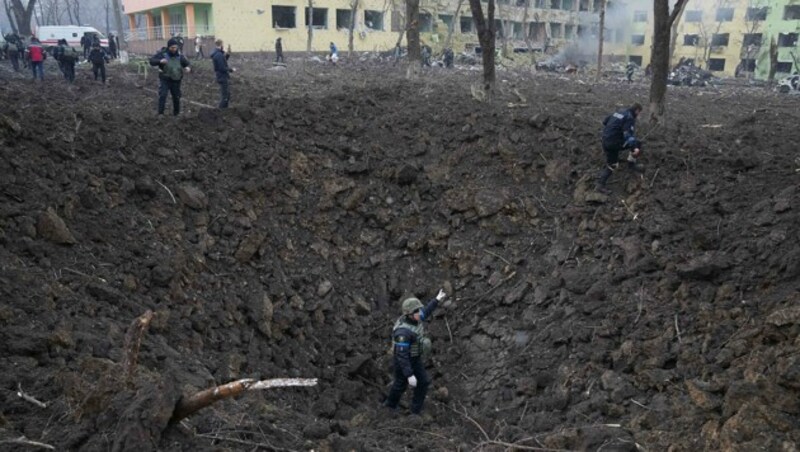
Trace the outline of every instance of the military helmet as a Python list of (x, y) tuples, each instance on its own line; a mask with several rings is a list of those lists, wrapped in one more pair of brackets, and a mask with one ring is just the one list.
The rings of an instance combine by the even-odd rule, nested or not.
[(402, 313), (405, 315), (410, 315), (415, 311), (422, 308), (424, 306), (420, 300), (414, 297), (406, 298), (402, 303)]

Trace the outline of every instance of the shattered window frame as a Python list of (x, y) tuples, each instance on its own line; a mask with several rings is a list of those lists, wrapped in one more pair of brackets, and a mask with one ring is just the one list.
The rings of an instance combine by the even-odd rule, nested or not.
[(784, 8), (783, 20), (800, 20), (800, 5), (785, 5)]
[(717, 8), (715, 18), (717, 22), (729, 22), (733, 21), (734, 15), (734, 8)]
[(420, 12), (419, 15), (419, 23), (418, 21), (419, 32), (433, 32), (433, 16), (429, 13), (424, 13)]
[(715, 72), (721, 72), (725, 70), (725, 66), (726, 60), (723, 58), (708, 58), (708, 70)]
[(350, 9), (336, 9), (336, 29), (338, 30), (345, 29), (349, 30), (351, 22), (352, 17), (352, 13)]
[(776, 65), (776, 73), (780, 73), (791, 74), (794, 66), (794, 62), (790, 62), (778, 61)]
[(472, 33), (474, 29), (474, 23), (473, 25), (474, 19), (470, 16), (460, 16), (459, 24), (460, 26), (460, 30), (462, 34)]
[(372, 30), (380, 31), (384, 31), (385, 27), (384, 20), (384, 12), (377, 10), (364, 10), (364, 23), (366, 27)]
[(272, 5), (272, 20), (274, 29), (292, 29), (297, 28), (297, 7), (288, 5)]
[(754, 58), (744, 58), (740, 60), (740, 65), (743, 71), (748, 72), (755, 72), (757, 66), (756, 65), (756, 59)]
[(778, 36), (778, 44), (777, 42), (778, 47), (796, 47), (797, 45), (799, 35), (796, 31), (792, 33), (779, 33)]
[(554, 39), (563, 39), (563, 24), (559, 22), (549, 22), (550, 37)]
[(638, 10), (633, 12), (633, 22), (636, 23), (646, 23), (648, 19), (648, 12), (645, 10)]
[(742, 46), (745, 47), (752, 45), (756, 47), (761, 47), (763, 40), (763, 33), (744, 33), (742, 40)]
[(628, 58), (628, 62), (631, 63), (635, 64), (639, 67), (641, 68), (642, 66), (643, 61), (643, 57), (639, 55), (629, 55)]
[(726, 47), (729, 45), (730, 35), (729, 33), (713, 33), (711, 39), (711, 47)]
[(685, 19), (687, 23), (695, 23), (702, 22), (703, 16), (703, 11), (701, 10), (687, 10), (689, 11), (685, 11)]
[(690, 46), (694, 47), (699, 45), (700, 39), (700, 38), (699, 34), (684, 34), (683, 46)]
[(769, 12), (770, 8), (769, 6), (764, 6), (762, 7), (748, 7), (746, 12), (745, 19), (747, 21), (755, 22), (756, 21), (765, 21)]
[[(317, 8), (313, 8), (312, 27), (314, 29), (328, 29), (328, 8)], [(305, 23), (305, 28), (309, 27), (309, 8), (305, 7), (304, 15)], [(320, 14), (322, 17), (322, 24), (318, 23), (320, 18)]]
[(632, 34), (631, 37), (631, 45), (637, 46), (641, 46), (645, 45), (645, 41), (646, 37), (645, 34)]

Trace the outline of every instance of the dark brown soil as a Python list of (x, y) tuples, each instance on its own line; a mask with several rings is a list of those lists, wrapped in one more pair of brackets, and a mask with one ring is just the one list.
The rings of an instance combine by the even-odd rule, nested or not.
[[(155, 82), (111, 66), (111, 87), (102, 88), (82, 74), (70, 90), (52, 73), (42, 86), (0, 69), (0, 185), (0, 441), (23, 437), (65, 450), (473, 450), (502, 450), (513, 446), (602, 451), (796, 450), (800, 441), (800, 266), (797, 144), (800, 139), (796, 99), (743, 88), (669, 90), (668, 123), (655, 129), (644, 123), (646, 176), (620, 171), (613, 176), (610, 198), (592, 192), (593, 179), (603, 160), (598, 141), (601, 119), (615, 108), (647, 98), (646, 85), (593, 84), (571, 78), (503, 72), (496, 101), (480, 104), (469, 93), (478, 71), (431, 71), (409, 83), (391, 68), (365, 62), (337, 67), (293, 63), (283, 72), (251, 59), (234, 63), (244, 68), (232, 82), (233, 107), (224, 112), (189, 103), (181, 119), (155, 118)], [(430, 324), (436, 353), (430, 371), (434, 381), (424, 419), (390, 415), (379, 405), (390, 381), (389, 334), (403, 295), (432, 296), (442, 286), (455, 298)], [(177, 425), (167, 423), (180, 396), (237, 378), (319, 377), (319, 387), (255, 392), (208, 407)], [(156, 316), (142, 342), (138, 370), (130, 386), (122, 379), (123, 341), (129, 323), (150, 308)], [(214, 105), (218, 94), (207, 64), (198, 64), (184, 85), (185, 99)], [(48, 405), (42, 408), (17, 396), (18, 388)], [(30, 446), (5, 443), (3, 450), (31, 450)]]

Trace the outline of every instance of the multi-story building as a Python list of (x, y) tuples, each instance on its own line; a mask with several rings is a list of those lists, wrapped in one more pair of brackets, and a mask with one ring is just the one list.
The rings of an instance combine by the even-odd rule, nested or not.
[[(405, 4), (403, 0), (240, 0), (123, 0), (131, 31), (129, 40), (134, 51), (150, 51), (163, 45), (163, 41), (173, 34), (181, 33), (184, 37), (193, 38), (198, 35), (221, 38), (239, 52), (272, 51), (276, 38), (281, 37), (285, 51), (306, 51), (309, 20), (313, 27), (311, 50), (324, 52), (332, 41), (341, 49), (347, 47), (350, 24), (354, 21), (354, 49), (358, 51), (390, 50), (394, 47), (404, 28)], [(518, 48), (557, 48), (566, 44), (597, 23), (597, 9), (601, 0), (498, 0), (496, 28), (510, 46)], [(422, 40), (435, 48), (443, 45), (449, 34), (451, 45), (457, 52), (478, 44), (468, 0), (421, 0), (419, 27)]]
[[(777, 70), (778, 75), (800, 70), (795, 63), (795, 57), (800, 58), (798, 50), (798, 33), (800, 29), (800, 3), (796, 0), (690, 0), (679, 21), (674, 38), (672, 64), (677, 64), (681, 59), (688, 60), (721, 76), (752, 74), (760, 80), (768, 77), (771, 61), (769, 53), (770, 42), (774, 39), (778, 47)], [(615, 21), (623, 28), (616, 28), (614, 23), (607, 27), (606, 34), (614, 37), (608, 52), (613, 55), (625, 55), (627, 59), (641, 65), (649, 63), (652, 46), (652, 3), (648, 0), (628, 0), (618, 3), (618, 8), (610, 13), (612, 17), (623, 15)]]

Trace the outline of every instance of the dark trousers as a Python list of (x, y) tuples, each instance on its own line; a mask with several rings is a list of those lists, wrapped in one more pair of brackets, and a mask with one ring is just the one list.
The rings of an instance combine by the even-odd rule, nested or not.
[(220, 99), (219, 108), (221, 109), (228, 108), (230, 96), (229, 80), (218, 81), (220, 89)]
[(88, 59), (88, 56), (90, 52), (90, 48), (91, 47), (87, 46), (83, 48), (84, 54), (84, 59)]
[(106, 71), (105, 64), (103, 64), (93, 63), (92, 71), (94, 75), (94, 79), (97, 80), (100, 76), (104, 84), (106, 81)]
[(606, 163), (604, 167), (598, 175), (598, 186), (605, 187), (606, 183), (613, 173), (618, 167), (619, 157), (619, 153), (622, 149), (622, 145), (618, 143), (603, 143), (603, 150), (605, 154)]
[(63, 63), (64, 78), (70, 83), (74, 82), (75, 76), (75, 61), (69, 61)]
[(9, 53), (9, 58), (11, 61), (12, 66), (15, 72), (19, 72), (20, 68), (19, 67), (19, 53), (17, 52), (12, 52), (14, 53)]
[(33, 74), (34, 81), (37, 77), (41, 80), (43, 80), (44, 76), (43, 67), (43, 63), (44, 62), (41, 61), (37, 62), (31, 62), (31, 67)]
[(166, 106), (166, 101), (168, 93), (172, 95), (173, 109), (173, 115), (175, 116), (179, 115), (180, 111), (181, 85), (181, 80), (172, 80), (165, 78), (160, 78), (159, 90), (158, 92), (159, 96), (158, 101), (158, 114), (163, 114)]
[[(411, 412), (415, 414), (421, 413), (430, 383), (424, 364), (420, 358), (411, 358), (411, 365), (413, 373), (417, 380), (417, 386), (414, 390), (411, 406)], [(397, 407), (400, 399), (408, 385), (407, 379), (403, 374), (400, 366), (395, 363), (394, 368), (394, 381), (384, 405), (393, 409)]]
[(278, 52), (277, 54), (276, 52), (276, 62), (284, 62), (284, 58), (282, 52)]

